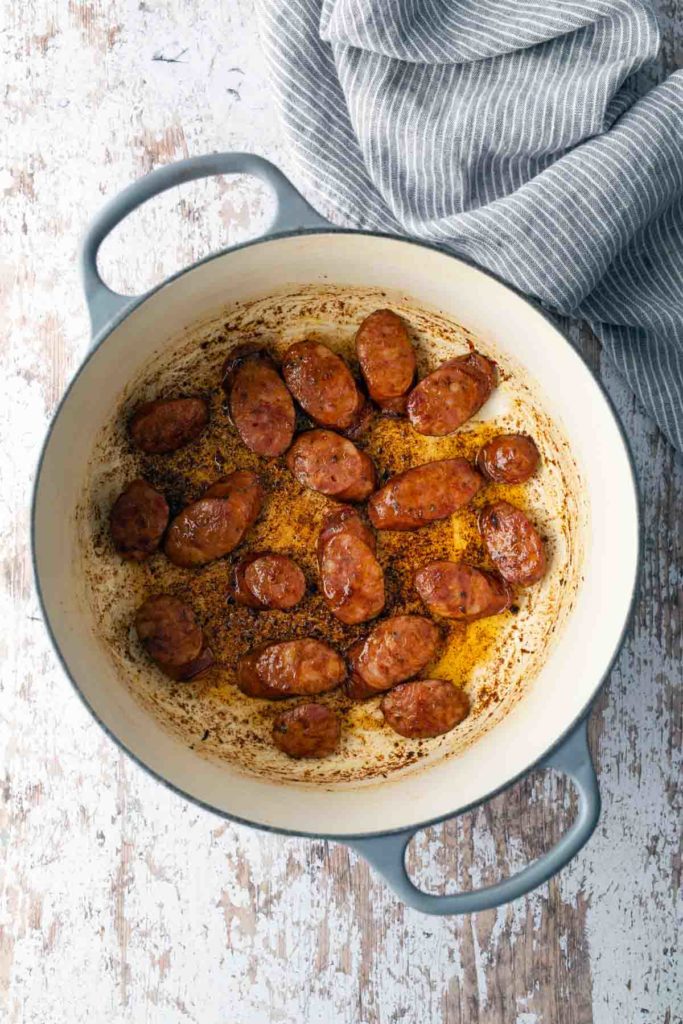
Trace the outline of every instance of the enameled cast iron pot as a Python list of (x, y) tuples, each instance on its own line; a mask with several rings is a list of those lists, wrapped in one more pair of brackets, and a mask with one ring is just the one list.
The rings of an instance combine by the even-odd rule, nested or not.
[[(54, 645), (77, 690), (101, 725), (135, 760), (176, 791), (223, 816), (259, 828), (345, 842), (368, 859), (407, 904), (427, 913), (453, 914), (480, 911), (521, 896), (559, 871), (580, 849), (596, 827), (600, 806), (599, 791), (587, 744), (586, 715), (619, 650), (632, 610), (639, 560), (639, 510), (629, 451), (607, 397), (569, 343), (531, 304), (490, 275), (434, 247), (410, 239), (334, 229), (309, 206), (275, 166), (249, 154), (221, 154), (187, 160), (158, 170), (126, 189), (100, 212), (86, 236), (82, 256), (84, 287), (93, 325), (93, 348), (68, 389), (51, 424), (38, 469), (33, 508), (33, 552), (40, 599)], [(583, 581), (569, 619), (530, 691), (497, 726), (457, 757), (379, 784), (331, 789), (299, 786), (249, 777), (199, 757), (156, 725), (120, 683), (91, 630), (85, 628), (77, 596), (82, 583), (71, 523), (92, 444), (114, 402), (166, 336), (230, 302), (271, 294), (287, 284), (318, 282), (395, 289), (442, 310), (477, 334), (497, 341), (525, 367), (543, 391), (547, 411), (562, 424), (589, 491), (591, 518)], [(104, 237), (136, 206), (170, 187), (204, 176), (227, 173), (253, 174), (271, 186), (278, 204), (274, 221), (266, 237), (216, 254), (180, 273), (141, 297), (116, 295), (103, 284), (95, 264)], [(577, 819), (555, 847), (508, 880), (473, 892), (444, 896), (424, 894), (411, 883), (404, 866), (405, 847), (418, 829), (463, 813), (512, 783), (537, 765), (568, 773), (579, 791)]]

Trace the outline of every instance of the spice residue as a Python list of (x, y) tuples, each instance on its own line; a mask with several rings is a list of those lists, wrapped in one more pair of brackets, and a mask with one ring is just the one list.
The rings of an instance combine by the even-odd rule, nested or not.
[[(494, 725), (525, 693), (567, 615), (580, 572), (584, 518), (575, 497), (580, 493), (577, 470), (561, 431), (545, 413), (528, 380), (509, 357), (478, 341), (476, 346), (499, 362), (500, 386), (478, 415), (452, 436), (431, 439), (416, 434), (405, 419), (378, 416), (359, 443), (375, 460), (382, 479), (428, 460), (460, 456), (473, 459), (480, 445), (503, 430), (528, 432), (535, 438), (542, 455), (542, 469), (527, 485), (490, 485), (467, 509), (417, 532), (378, 534), (378, 556), (386, 574), (389, 613), (425, 611), (412, 585), (413, 572), (433, 559), (462, 557), (478, 565), (488, 565), (476, 526), (476, 511), (483, 503), (503, 496), (526, 510), (540, 528), (548, 548), (551, 569), (541, 585), (520, 593), (512, 610), (468, 625), (442, 623), (446, 644), (440, 660), (429, 671), (467, 689), (473, 706), (469, 718), (453, 732), (431, 741), (406, 741), (384, 726), (378, 699), (354, 704), (339, 692), (321, 698), (345, 716), (341, 753), (316, 763), (290, 761), (273, 747), (269, 731), (280, 706), (245, 698), (233, 684), (238, 655), (263, 641), (309, 636), (325, 640), (343, 652), (370, 627), (345, 627), (329, 613), (319, 592), (315, 546), (322, 519), (334, 503), (301, 487), (279, 459), (263, 460), (246, 450), (229, 421), (219, 370), (231, 346), (254, 340), (265, 342), (277, 356), (296, 340), (316, 337), (344, 355), (357, 373), (353, 344), (354, 329), (373, 308), (387, 306), (409, 319), (421, 375), (476, 343), (470, 334), (444, 316), (414, 307), (407, 298), (372, 291), (313, 288), (240, 306), (173, 339), (121, 398), (119, 416), (97, 440), (78, 520), (92, 614), (108, 655), (116, 660), (121, 681), (162, 725), (203, 757), (227, 761), (249, 772), (290, 781), (350, 782), (414, 768), (417, 761), (456, 754)], [(165, 494), (173, 515), (220, 476), (236, 468), (254, 468), (260, 473), (269, 496), (262, 516), (235, 555), (192, 572), (175, 567), (160, 552), (140, 566), (121, 562), (108, 537), (108, 510), (119, 491), (133, 476), (143, 476)], [(189, 684), (171, 684), (147, 660), (130, 625), (135, 610), (143, 598), (156, 590), (177, 594), (193, 606), (209, 638), (218, 665), (204, 678)], [(126, 420), (137, 403), (151, 398), (201, 393), (211, 404), (211, 423), (197, 443), (170, 455), (147, 457), (131, 448), (126, 431)], [(228, 586), (234, 562), (248, 550), (272, 550), (293, 556), (307, 577), (307, 596), (294, 611), (257, 612), (231, 603)], [(298, 428), (311, 425), (300, 415)]]

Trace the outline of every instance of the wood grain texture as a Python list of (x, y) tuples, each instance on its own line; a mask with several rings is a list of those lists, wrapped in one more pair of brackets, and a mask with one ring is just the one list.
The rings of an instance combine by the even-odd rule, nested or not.
[[(608, 364), (591, 334), (573, 323), (563, 326), (603, 380), (633, 445), (644, 500), (645, 571), (632, 634), (593, 711), (591, 733), (605, 807), (598, 830), (588, 847), (557, 879), (509, 907), (462, 919), (432, 919), (403, 908), (365, 864), (340, 846), (269, 836), (223, 822), (166, 791), (120, 754), (89, 717), (63, 675), (45, 634), (32, 584), (27, 533), (31, 477), (48, 418), (88, 346), (88, 328), (75, 265), (78, 237), (104, 199), (150, 168), (190, 154), (237, 147), (265, 154), (292, 172), (269, 101), (250, 1), (165, 0), (25, 0), (3, 6), (3, 143), (0, 270), (3, 371), (0, 531), (3, 569), (0, 727), (3, 785), (0, 807), (0, 1020), (13, 1024), (134, 1024), (262, 1024), (396, 1024), (416, 1021), (449, 1024), (672, 1024), (681, 1018), (680, 976), (675, 973), (681, 858), (679, 805), (683, 599), (683, 467)], [(411, 870), (422, 885), (435, 891), (492, 881), (548, 846), (572, 817), (572, 792), (561, 778), (536, 774), (457, 822), (419, 835), (411, 851)], [(112, 285), (134, 293), (216, 247), (253, 234), (268, 221), (269, 200), (250, 182), (223, 179), (189, 186), (149, 204), (107, 240), (101, 262)], [(663, 62), (649, 77), (682, 63), (683, 29), (679, 4), (662, 0)]]

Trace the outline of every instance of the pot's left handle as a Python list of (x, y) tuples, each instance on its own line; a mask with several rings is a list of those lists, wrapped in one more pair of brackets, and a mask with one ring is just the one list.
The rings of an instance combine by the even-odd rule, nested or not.
[(276, 199), (276, 209), (274, 219), (264, 234), (269, 235), (309, 228), (330, 227), (329, 223), (310, 206), (281, 171), (266, 159), (250, 153), (220, 153), (190, 158), (158, 169), (132, 184), (107, 203), (90, 224), (82, 244), (81, 255), (81, 269), (83, 285), (94, 337), (126, 307), (138, 301), (139, 297), (124, 296), (113, 291), (104, 284), (97, 269), (97, 253), (106, 236), (132, 211), (151, 198), (177, 185), (204, 177), (225, 174), (248, 174), (257, 177), (270, 187)]

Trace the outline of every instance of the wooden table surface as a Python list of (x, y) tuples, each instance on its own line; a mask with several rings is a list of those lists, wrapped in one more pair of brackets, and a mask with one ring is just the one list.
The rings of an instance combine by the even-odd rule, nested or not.
[[(3, 147), (0, 219), (3, 370), (0, 526), (3, 565), (0, 748), (2, 755), (0, 950), (0, 1019), (8, 1024), (224, 1024), (587, 1024), (673, 1024), (681, 1019), (681, 979), (675, 968), (681, 858), (679, 805), (682, 652), (683, 466), (612, 369), (589, 332), (569, 323), (565, 328), (610, 391), (633, 446), (644, 500), (645, 536), (642, 590), (631, 635), (591, 715), (591, 738), (602, 790), (603, 814), (593, 841), (559, 877), (511, 906), (460, 919), (433, 919), (408, 910), (345, 847), (267, 835), (222, 821), (168, 792), (127, 759), (93, 722), (64, 676), (46, 637), (32, 583), (26, 520), (33, 468), (49, 416), (88, 347), (88, 326), (76, 270), (77, 240), (102, 201), (151, 168), (191, 154), (234, 148), (261, 152), (291, 171), (268, 94), (250, 0), (91, 0), (23, 0), (2, 5)], [(270, 200), (251, 181), (222, 179), (183, 188), (133, 216), (103, 247), (103, 267), (112, 286), (135, 293), (214, 248), (253, 234), (266, 223)], [(410, 856), (416, 879), (437, 891), (495, 880), (547, 847), (571, 819), (572, 795), (563, 779), (538, 773), (459, 821), (420, 835)], [(664, 39), (662, 65), (651, 76), (681, 64), (683, 29), (676, 0), (659, 0)]]

